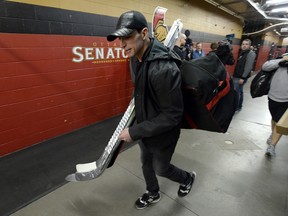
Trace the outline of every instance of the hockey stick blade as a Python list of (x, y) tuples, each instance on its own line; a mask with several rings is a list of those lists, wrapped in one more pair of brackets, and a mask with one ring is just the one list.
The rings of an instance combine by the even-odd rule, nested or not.
[(170, 49), (174, 49), (173, 48), (175, 44), (176, 39), (178, 38), (178, 34), (181, 32), (183, 25), (182, 21), (179, 19), (178, 19), (174, 21), (172, 26), (168, 33), (164, 42), (164, 45), (170, 48)]
[(81, 164), (77, 164), (76, 167), (76, 173), (71, 174), (64, 178), (68, 181), (76, 182), (83, 181), (87, 181), (92, 180), (100, 176), (110, 164), (112, 157), (114, 161), (115, 160), (117, 156), (118, 152), (118, 146), (123, 142), (118, 139), (120, 134), (124, 128), (128, 127), (134, 122), (135, 116), (135, 112), (134, 97), (130, 102), (130, 103), (114, 132), (100, 158), (96, 161), (89, 163)]

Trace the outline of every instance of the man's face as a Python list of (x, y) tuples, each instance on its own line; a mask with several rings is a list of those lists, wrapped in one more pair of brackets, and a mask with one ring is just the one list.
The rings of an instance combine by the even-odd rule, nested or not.
[(143, 36), (144, 38), (143, 29), (139, 34), (135, 29), (130, 35), (123, 37), (119, 37), (120, 43), (121, 48), (124, 49), (126, 55), (130, 58), (134, 56), (135, 56), (139, 59), (141, 59), (144, 53), (144, 41)]
[(200, 43), (196, 45), (196, 49), (199, 51), (203, 50), (202, 49), (202, 44)]
[(185, 36), (181, 37), (180, 42), (180, 46), (183, 47), (185, 46), (187, 37), (186, 36), (184, 37)]
[(241, 49), (243, 50), (247, 50), (250, 49), (250, 43), (247, 41), (243, 41), (241, 45)]

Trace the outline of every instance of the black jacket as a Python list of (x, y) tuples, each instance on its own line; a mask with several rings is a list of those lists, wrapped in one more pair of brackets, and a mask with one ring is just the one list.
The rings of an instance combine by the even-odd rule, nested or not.
[(173, 49), (173, 51), (177, 53), (181, 60), (184, 60), (185, 58), (186, 52), (183, 51), (179, 46), (175, 45)]
[(134, 70), (135, 80), (135, 87), (134, 92), (136, 116), (136, 123), (128, 129), (133, 140), (142, 139), (143, 143), (149, 145), (165, 146), (165, 141), (170, 141), (172, 137), (179, 136), (183, 110), (183, 102), (181, 88), (181, 77), (179, 69), (177, 65), (181, 65), (181, 61), (175, 53), (167, 48), (158, 41), (151, 38), (151, 44), (144, 54), (141, 62), (137, 62), (136, 70)]
[[(249, 63), (253, 63), (255, 58), (255, 55), (253, 51), (249, 50), (242, 50), (239, 55), (237, 63), (235, 67), (234, 74), (233, 72), (233, 77), (237, 78), (241, 78), (245, 80), (249, 78), (250, 77), (250, 73), (252, 69), (253, 65), (254, 64), (248, 64), (248, 61), (252, 61)], [(251, 54), (253, 53), (252, 57), (253, 59), (249, 59), (249, 56), (250, 52)], [(251, 58), (251, 55), (250, 57)]]

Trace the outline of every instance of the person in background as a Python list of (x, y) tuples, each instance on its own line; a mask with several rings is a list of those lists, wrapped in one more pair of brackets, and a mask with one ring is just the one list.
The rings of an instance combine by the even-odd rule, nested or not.
[(243, 89), (244, 85), (250, 76), (254, 63), (256, 56), (255, 52), (250, 49), (251, 45), (251, 40), (249, 39), (244, 39), (241, 44), (241, 48), (235, 68), (233, 75), (234, 89), (238, 92), (239, 96), (238, 106), (237, 107), (237, 111), (241, 111), (243, 104), (244, 97), (243, 96)]
[(196, 44), (196, 48), (194, 52), (193, 50), (193, 58), (191, 59), (198, 59), (196, 58), (204, 57), (206, 55), (204, 51), (203, 49), (202, 51), (202, 44), (201, 42), (197, 42)]
[(189, 61), (190, 60), (192, 59), (193, 55), (193, 50), (194, 52), (193, 47), (193, 43), (191, 42), (192, 43), (187, 43), (187, 40), (191, 39), (190, 40), (192, 39), (188, 38), (186, 40), (186, 44), (184, 49), (185, 55), (185, 60)]
[(175, 166), (170, 163), (178, 140), (180, 135), (180, 129), (183, 112), (183, 104), (181, 88), (181, 75), (178, 67), (181, 63), (180, 58), (171, 50), (165, 47), (162, 43), (155, 39), (149, 37), (149, 33), (147, 21), (142, 13), (135, 11), (129, 11), (122, 14), (118, 20), (115, 32), (107, 36), (107, 41), (113, 41), (118, 38), (121, 46), (127, 56), (131, 58), (135, 57), (136, 70), (131, 71), (135, 74), (134, 86), (135, 114), (136, 124), (124, 129), (119, 135), (119, 139), (128, 142), (139, 140), (141, 155), (142, 169), (146, 185), (146, 192), (136, 200), (135, 205), (136, 209), (143, 209), (150, 205), (158, 202), (161, 198), (159, 185), (156, 174), (169, 179), (180, 184), (178, 191), (178, 197), (184, 197), (189, 193), (197, 174), (194, 171), (190, 172), (185, 171)]
[(223, 41), (218, 42), (218, 46), (216, 52), (215, 52), (216, 54), (225, 66), (228, 65), (232, 65), (236, 62), (235, 61), (233, 53), (233, 48), (230, 41), (226, 40), (221, 40)]
[(214, 53), (216, 52), (218, 47), (218, 43), (214, 42), (210, 44), (210, 47), (211, 51), (207, 54)]
[(266, 156), (271, 157), (275, 156), (275, 148), (282, 135), (276, 132), (276, 126), (277, 123), (288, 108), (288, 53), (283, 54), (281, 59), (276, 59), (267, 61), (262, 65), (262, 70), (266, 71), (270, 71), (276, 69), (277, 69), (272, 78), (271, 84), (270, 85), (270, 89), (268, 93), (268, 105), (270, 113), (272, 117), (271, 122), (271, 128), (272, 132), (270, 136), (267, 140), (268, 147), (265, 154)]
[(193, 43), (191, 38), (189, 38), (190, 34), (190, 31), (189, 30), (185, 30), (186, 40), (185, 47), (184, 45), (185, 56), (185, 60), (189, 61), (190, 60), (192, 59), (193, 55)]
[(186, 54), (185, 50), (183, 50), (186, 43), (186, 39), (187, 39), (186, 35), (182, 33), (179, 33), (178, 37), (173, 48), (173, 49), (179, 56), (181, 60), (184, 60), (186, 56)]
[(191, 48), (193, 52), (196, 50), (196, 43), (194, 42), (191, 43)]

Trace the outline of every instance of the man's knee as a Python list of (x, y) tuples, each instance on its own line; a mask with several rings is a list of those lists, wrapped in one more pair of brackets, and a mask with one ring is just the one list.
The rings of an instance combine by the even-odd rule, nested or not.
[(173, 168), (170, 164), (166, 165), (168, 164), (159, 164), (154, 167), (155, 171), (158, 176), (165, 177), (169, 176), (169, 175)]

